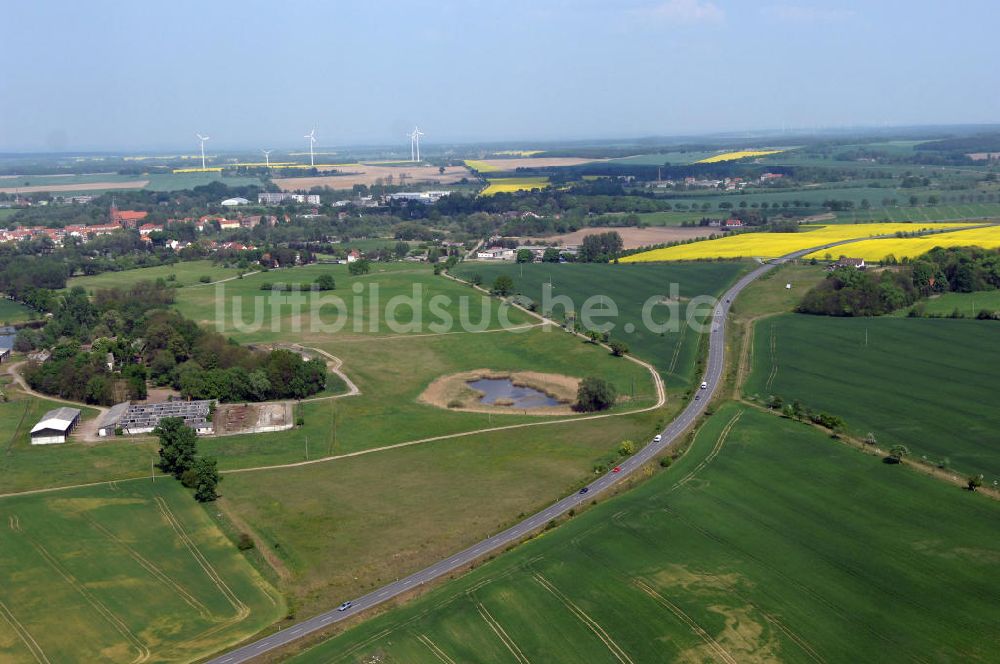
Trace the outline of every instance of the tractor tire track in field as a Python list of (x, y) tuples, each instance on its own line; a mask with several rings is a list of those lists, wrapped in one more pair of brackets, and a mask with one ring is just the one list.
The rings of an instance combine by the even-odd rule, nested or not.
[(514, 566), (494, 576), (486, 578), (464, 590), (459, 591), (424, 609), (407, 619), (383, 630), (339, 654), (337, 658), (331, 661), (339, 662), (349, 658), (353, 654), (379, 640), (416, 623), (432, 613), (460, 600), (466, 599), (475, 602), (471, 594), (477, 590), (498, 580), (503, 579), (523, 571), (529, 566), (543, 559), (541, 554), (530, 558), (520, 565)]
[(689, 327), (688, 325), (683, 325), (677, 340), (676, 345), (666, 372), (667, 375), (673, 375), (679, 358), (680, 352), (682, 348), (686, 333)]
[(10, 610), (6, 604), (0, 601), (0, 616), (6, 621), (35, 659), (40, 664), (51, 664), (51, 660), (47, 657), (44, 651), (31, 634)]
[(772, 323), (769, 328), (769, 355), (771, 367), (768, 376), (764, 385), (765, 392), (769, 392), (778, 371), (776, 344), (775, 325)]
[[(847, 614), (843, 609), (809, 586), (785, 573), (778, 567), (771, 564), (763, 558), (746, 550), (724, 538), (700, 526), (688, 519), (681, 513), (665, 505), (661, 510), (672, 517), (676, 518), (687, 527), (714, 542), (724, 549), (735, 551), (775, 575), (788, 585), (797, 589), (845, 621), (854, 624), (875, 638), (884, 642), (889, 646), (895, 646), (899, 645), (895, 638), (874, 629), (869, 622), (857, 620), (856, 616)], [(915, 661), (926, 662), (927, 660), (920, 658), (912, 657)]]
[(476, 608), (480, 615), (502, 643), (511, 653), (519, 664), (530, 664), (530, 662), (524, 655), (517, 645), (493, 616), (489, 612), (481, 602), (476, 602)]
[(712, 649), (720, 660), (728, 664), (738, 664), (737, 660), (714, 638), (693, 619), (679, 607), (668, 600), (642, 579), (636, 578), (631, 581), (638, 588), (671, 613), (686, 625)]
[(745, 411), (742, 410), (733, 416), (720, 433), (712, 449), (706, 457), (693, 469), (686, 475), (673, 484), (666, 492), (669, 493), (693, 480), (697, 474), (711, 464), (721, 451), (730, 433), (737, 423), (742, 417)]
[(109, 529), (89, 516), (84, 515), (85, 520), (95, 529), (104, 535), (113, 542), (124, 552), (159, 582), (174, 592), (187, 604), (195, 610), (206, 620), (212, 620), (212, 615), (208, 608), (156, 565), (147, 559)]
[(229, 587), (186, 532), (164, 499), (158, 495), (155, 500), (163, 518), (171, 527), (205, 573), (236, 611), (235, 615), (225, 624), (239, 622), (243, 620), (250, 615), (250, 610)]
[(597, 636), (605, 645), (614, 657), (622, 664), (635, 664), (629, 656), (597, 622), (540, 574), (536, 572), (533, 576), (538, 583), (561, 602), (565, 607)]
[[(825, 660), (815, 650), (810, 643), (800, 636), (784, 623), (781, 619), (765, 610), (741, 592), (735, 584), (726, 583), (725, 588), (727, 592), (737, 597), (748, 606), (757, 611), (762, 617), (779, 630), (801, 649), (807, 657), (818, 664), (824, 664)], [(659, 548), (662, 544), (640, 530), (624, 516), (618, 519), (613, 519), (614, 524), (652, 549)], [(591, 553), (584, 553), (606, 567), (613, 567), (613, 562), (599, 559)], [(636, 579), (632, 579), (634, 584)]]
[(456, 664), (456, 662), (445, 653), (425, 634), (417, 634), (416, 637), (421, 643), (425, 645), (428, 649), (438, 660), (444, 664)]
[(134, 634), (125, 622), (89, 591), (84, 584), (69, 572), (56, 557), (49, 552), (46, 548), (29, 536), (29, 541), (45, 562), (75, 590), (129, 643), (138, 651), (137, 656), (132, 660), (133, 664), (138, 664), (149, 659), (151, 652), (145, 643)]

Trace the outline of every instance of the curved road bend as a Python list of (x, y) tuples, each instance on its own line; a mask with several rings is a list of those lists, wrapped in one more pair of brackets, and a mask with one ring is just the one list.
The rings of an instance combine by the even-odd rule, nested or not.
[(356, 615), (384, 602), (455, 571), (467, 567), (485, 555), (516, 543), (554, 519), (590, 500), (626, 477), (658, 455), (682, 435), (705, 410), (715, 393), (723, 374), (725, 353), (725, 322), (733, 299), (750, 284), (775, 266), (816, 251), (856, 241), (846, 240), (798, 251), (759, 266), (744, 276), (725, 293), (714, 309), (707, 366), (702, 378), (709, 385), (699, 400), (692, 399), (685, 408), (661, 433), (661, 441), (650, 443), (620, 464), (618, 473), (609, 472), (587, 485), (588, 490), (585, 494), (573, 493), (509, 528), (407, 577), (386, 585), (352, 601), (352, 606), (345, 611), (330, 610), (210, 660), (208, 664), (239, 664), (286, 645), (337, 622)]

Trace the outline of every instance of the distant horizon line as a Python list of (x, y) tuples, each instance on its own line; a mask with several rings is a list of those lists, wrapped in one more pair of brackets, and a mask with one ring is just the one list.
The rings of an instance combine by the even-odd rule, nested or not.
[[(424, 143), (424, 149), (468, 147), (505, 147), (518, 146), (522, 148), (544, 146), (601, 146), (618, 143), (623, 147), (648, 145), (649, 147), (694, 142), (698, 139), (717, 141), (731, 140), (740, 141), (763, 139), (834, 136), (857, 132), (863, 135), (900, 133), (907, 131), (988, 130), (993, 129), (1000, 130), (1000, 122), (929, 123), (923, 124), (867, 124), (732, 130), (688, 133), (593, 137), (482, 139), (457, 139)], [(197, 146), (157, 146), (126, 148), (110, 147), (106, 148), (84, 147), (73, 149), (0, 149), (0, 157), (99, 155), (107, 156), (132, 155), (151, 152), (158, 156), (171, 151), (186, 156), (197, 152)], [(363, 141), (354, 143), (339, 143), (328, 145), (316, 144), (316, 151), (336, 149), (341, 151), (365, 149), (406, 152), (409, 144)], [(265, 149), (286, 154), (305, 151), (302, 146), (268, 147), (222, 144), (214, 154), (258, 153)]]

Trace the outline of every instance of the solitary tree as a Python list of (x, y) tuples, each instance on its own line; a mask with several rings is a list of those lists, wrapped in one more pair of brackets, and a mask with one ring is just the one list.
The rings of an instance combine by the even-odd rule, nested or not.
[(971, 475), (967, 480), (967, 486), (969, 491), (974, 492), (980, 487), (982, 486), (984, 477), (981, 473), (977, 475)]
[(516, 263), (530, 263), (534, 260), (534, 255), (532, 251), (528, 249), (521, 249), (516, 252)]
[(618, 452), (621, 457), (626, 457), (631, 455), (635, 453), (636, 447), (634, 442), (630, 440), (624, 440), (619, 444)]
[(865, 444), (873, 446), (877, 445), (877, 438), (873, 432), (868, 432), (864, 440)]
[(195, 463), (193, 469), (195, 476), (195, 499), (199, 502), (211, 502), (218, 498), (217, 487), (222, 478), (218, 472), (217, 467), (217, 460), (213, 457), (200, 457)]
[(160, 439), (161, 446), (159, 451), (160, 459), (158, 466), (162, 471), (171, 474), (178, 479), (194, 465), (196, 450), (196, 435), (193, 429), (186, 426), (182, 418), (162, 418), (154, 432)]
[(365, 259), (361, 259), (348, 264), (349, 273), (353, 276), (358, 276), (368, 274), (372, 268), (369, 260)]
[(496, 277), (493, 284), (492, 291), (495, 294), (501, 296), (507, 296), (513, 293), (514, 287), (513, 279), (509, 276), (503, 274)]
[(583, 379), (579, 385), (575, 407), (577, 411), (590, 412), (604, 410), (613, 405), (617, 396), (614, 386), (603, 378), (590, 376)]
[(315, 283), (318, 289), (324, 291), (335, 289), (335, 278), (330, 273), (324, 273), (317, 278)]

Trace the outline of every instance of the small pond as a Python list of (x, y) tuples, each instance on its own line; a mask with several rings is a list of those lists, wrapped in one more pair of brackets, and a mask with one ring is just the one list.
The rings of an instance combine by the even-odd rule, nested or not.
[(492, 406), (499, 400), (503, 406), (519, 409), (527, 409), (562, 405), (560, 401), (538, 390), (529, 387), (517, 386), (508, 378), (500, 379), (482, 379), (466, 382), (470, 387), (484, 393), (481, 402)]

